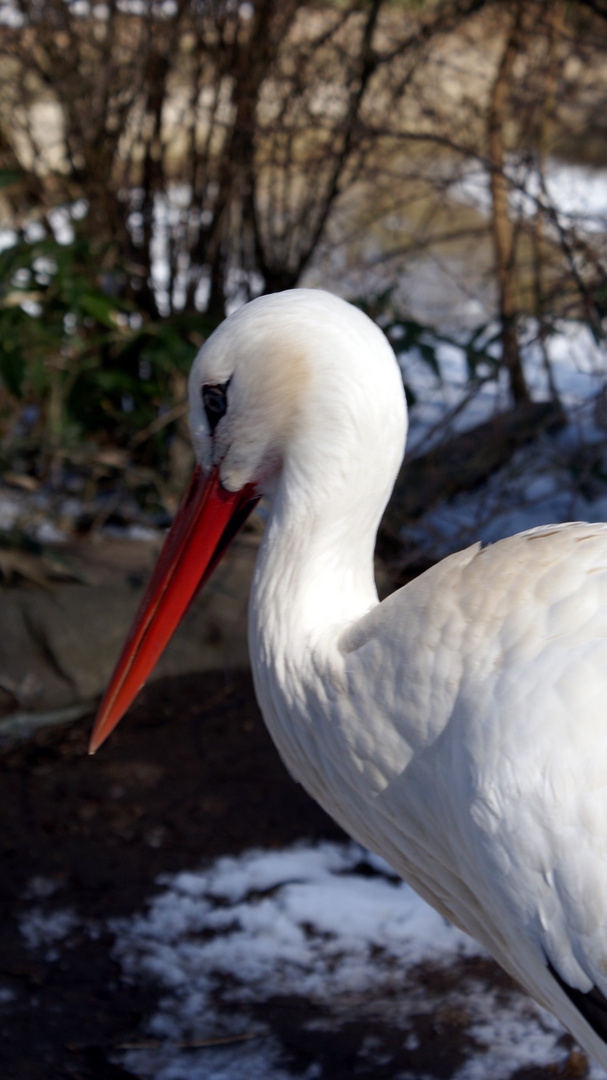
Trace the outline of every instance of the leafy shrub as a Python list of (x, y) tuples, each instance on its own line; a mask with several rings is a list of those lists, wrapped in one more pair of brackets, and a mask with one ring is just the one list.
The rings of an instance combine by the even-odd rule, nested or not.
[[(5, 461), (17, 452), (26, 453), (32, 468), (42, 476), (57, 453), (65, 457), (86, 445), (123, 447), (136, 460), (162, 470), (172, 427), (162, 419), (176, 416), (176, 401), (185, 395), (185, 378), (195, 353), (212, 327), (205, 315), (151, 321), (123, 296), (126, 275), (107, 249), (99, 249), (79, 236), (66, 245), (47, 235), (34, 240), (21, 233), (14, 244), (0, 252), (0, 433)], [(149, 430), (151, 438), (140, 437)]]

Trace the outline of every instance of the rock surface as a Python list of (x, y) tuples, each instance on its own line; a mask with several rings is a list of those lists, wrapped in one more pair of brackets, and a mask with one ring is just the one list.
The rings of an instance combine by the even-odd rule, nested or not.
[[(160, 543), (112, 539), (96, 543), (88, 540), (61, 546), (62, 562), (78, 580), (48, 582), (45, 588), (32, 582), (6, 585), (0, 589), (0, 711), (6, 731), (6, 718), (11, 717), (10, 730), (20, 723), (36, 725), (40, 715), (81, 705), (86, 708), (101, 694), (111, 673), (160, 548)], [(246, 633), (247, 599), (259, 534), (251, 530), (239, 536), (199, 598), (195, 602), (155, 670), (154, 679), (208, 670), (248, 668)]]

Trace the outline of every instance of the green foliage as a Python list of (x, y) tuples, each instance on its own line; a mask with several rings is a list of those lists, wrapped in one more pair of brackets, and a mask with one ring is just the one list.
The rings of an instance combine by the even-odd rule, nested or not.
[(10, 187), (23, 180), (23, 173), (19, 170), (2, 168), (0, 171), (0, 188)]
[(196, 351), (211, 328), (204, 316), (150, 322), (122, 295), (126, 277), (107, 249), (99, 250), (80, 237), (65, 245), (47, 236), (31, 242), (21, 235), (15, 244), (0, 253), (0, 400), (3, 406), (3, 445), (6, 452), (14, 438), (15, 420), (26, 407), (38, 417), (28, 439), (40, 449), (38, 465), (52, 455), (80, 444), (85, 440), (127, 448), (140, 445), (135, 455), (154, 467), (161, 466), (170, 426), (141, 445), (140, 432), (173, 407), (176, 395), (183, 396), (186, 376)]

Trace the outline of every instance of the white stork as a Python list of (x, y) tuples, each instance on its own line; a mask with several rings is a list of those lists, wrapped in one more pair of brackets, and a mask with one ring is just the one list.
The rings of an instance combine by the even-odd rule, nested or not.
[(268, 495), (271, 508), (254, 575), (249, 614), (250, 653), (257, 695), (268, 728), (290, 773), (355, 839), (379, 854), (446, 918), (475, 937), (534, 998), (554, 1013), (592, 1056), (607, 1070), (607, 524), (569, 524), (537, 528), (483, 548), (480, 543), (447, 558), (379, 604), (373, 574), (374, 538), (404, 452), (407, 418), (401, 376), (392, 349), (381, 331), (359, 310), (325, 292), (301, 289), (256, 299), (228, 318), (206, 341), (194, 363), (189, 384), (192, 436), (198, 464), (99, 712), (90, 747), (96, 750), (134, 698), (190, 602), (259, 496)]

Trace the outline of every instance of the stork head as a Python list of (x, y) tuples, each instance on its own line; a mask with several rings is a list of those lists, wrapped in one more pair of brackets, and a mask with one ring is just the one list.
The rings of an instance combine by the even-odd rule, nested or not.
[[(319, 490), (326, 503), (334, 507), (357, 474), (369, 490), (379, 489), (379, 504), (385, 503), (404, 448), (406, 421), (402, 384), (391, 348), (382, 333), (362, 312), (332, 295), (314, 290), (296, 290), (258, 298), (235, 313), (216, 329), (197, 355), (189, 380), (190, 424), (197, 465), (189, 488), (174, 521), (103, 700), (91, 738), (90, 751), (94, 752), (113, 729), (147, 678), (197, 592), (262, 494), (274, 496), (286, 476), (295, 491)], [(377, 431), (388, 434), (378, 448)]]
[(260, 297), (237, 311), (216, 329), (200, 351), (193, 365), (189, 381), (190, 425), (194, 451), (204, 473), (218, 468), (222, 488), (233, 493), (253, 482), (263, 493), (271, 493), (275, 486), (288, 444), (292, 440), (305, 400), (305, 390), (310, 381), (311, 367), (308, 358), (310, 342), (306, 341), (305, 324), (310, 303), (303, 305), (301, 300), (316, 295), (312, 290), (294, 290), (289, 293)]

